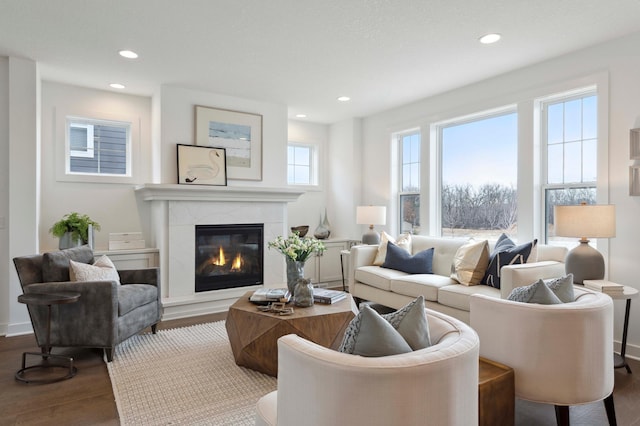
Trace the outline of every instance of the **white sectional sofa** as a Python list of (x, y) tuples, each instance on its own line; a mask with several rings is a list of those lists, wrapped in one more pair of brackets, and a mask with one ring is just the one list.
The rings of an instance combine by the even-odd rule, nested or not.
[[(454, 257), (459, 247), (466, 243), (468, 239), (454, 239), (414, 235), (412, 239), (412, 254), (434, 247), (433, 274), (410, 274), (396, 270), (373, 265), (378, 249), (378, 245), (361, 245), (352, 247), (350, 254), (349, 283), (349, 292), (355, 297), (381, 304), (396, 309), (405, 305), (420, 295), (424, 296), (426, 307), (454, 317), (468, 324), (470, 320), (469, 311), (470, 294), (483, 294), (491, 297), (506, 298), (513, 288), (530, 284), (540, 279), (559, 277), (565, 275), (564, 260), (567, 252), (567, 248), (547, 245), (537, 245), (537, 261), (528, 263), (504, 266), (500, 269), (501, 289), (483, 285), (465, 286), (450, 278)], [(490, 243), (490, 251), (494, 247)]]

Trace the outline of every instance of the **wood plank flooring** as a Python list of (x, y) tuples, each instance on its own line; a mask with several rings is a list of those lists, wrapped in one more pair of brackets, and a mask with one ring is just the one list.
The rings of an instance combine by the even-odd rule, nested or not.
[[(0, 425), (119, 425), (118, 415), (106, 366), (102, 358), (102, 351), (89, 349), (54, 351), (73, 354), (79, 373), (72, 379), (50, 384), (26, 384), (15, 381), (14, 374), (20, 368), (22, 352), (35, 350), (35, 338), (31, 335), (11, 337), (0, 337)], [(629, 360), (634, 374), (627, 374), (624, 369), (616, 369), (614, 395), (618, 424), (622, 426), (640, 426), (640, 361)], [(556, 424), (553, 406), (516, 401), (516, 426), (538, 426)], [(570, 408), (572, 425), (607, 425), (604, 405), (600, 402)], [(225, 319), (227, 313), (222, 313), (162, 322), (159, 328), (166, 329)]]

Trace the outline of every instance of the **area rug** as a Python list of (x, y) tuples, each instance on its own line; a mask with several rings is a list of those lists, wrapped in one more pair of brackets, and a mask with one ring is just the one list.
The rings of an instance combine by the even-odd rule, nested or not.
[(150, 334), (137, 335), (117, 346), (114, 360), (107, 364), (121, 424), (125, 425), (253, 425), (255, 417), (255, 404), (260, 397), (276, 389), (277, 379), (236, 365), (232, 353), (223, 321), (160, 331), (156, 335)]

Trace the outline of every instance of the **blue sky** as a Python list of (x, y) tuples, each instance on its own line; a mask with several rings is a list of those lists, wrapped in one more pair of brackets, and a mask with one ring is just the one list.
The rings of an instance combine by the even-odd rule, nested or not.
[(498, 183), (516, 188), (517, 184), (517, 113), (513, 113), (492, 117), (478, 121), (449, 126), (443, 129), (442, 160), (443, 184), (464, 185), (469, 183), (478, 186), (488, 183)]

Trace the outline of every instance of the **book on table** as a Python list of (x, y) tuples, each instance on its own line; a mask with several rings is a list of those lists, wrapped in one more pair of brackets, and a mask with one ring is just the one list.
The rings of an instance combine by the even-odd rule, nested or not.
[(314, 302), (319, 303), (331, 304), (339, 301), (346, 298), (346, 292), (342, 291), (334, 290), (327, 289), (314, 287), (313, 289), (314, 295)]
[(624, 287), (623, 285), (604, 280), (584, 280), (583, 283), (586, 288), (596, 291), (608, 294), (624, 294)]
[(251, 302), (264, 304), (274, 302), (289, 302), (291, 298), (290, 291), (286, 288), (261, 288), (254, 291), (254, 292), (249, 299)]

